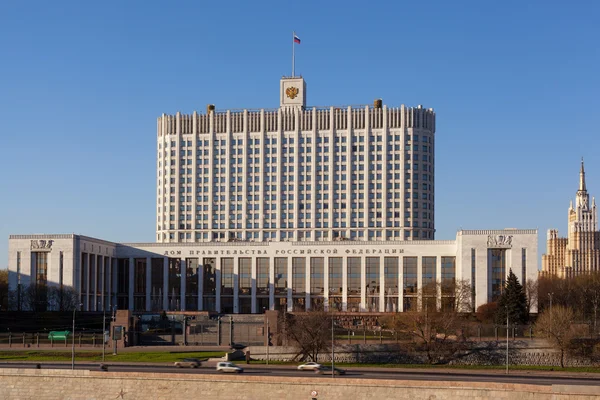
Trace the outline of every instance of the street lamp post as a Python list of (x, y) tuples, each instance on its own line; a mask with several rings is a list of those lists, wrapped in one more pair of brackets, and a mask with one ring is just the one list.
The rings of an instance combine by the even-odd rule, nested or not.
[(107, 305), (103, 304), (103, 320), (102, 339), (102, 362), (106, 361), (105, 360), (105, 354), (106, 336), (106, 331), (105, 327), (106, 317), (106, 306)]
[(117, 342), (115, 339), (115, 334), (114, 329), (115, 331), (115, 327), (114, 323), (116, 322), (116, 306), (114, 306), (113, 309), (113, 314), (112, 318), (113, 322), (112, 331), (113, 351), (113, 355), (117, 355)]
[[(74, 370), (75, 360), (75, 314), (77, 309), (77, 305), (73, 310), (72, 329), (72, 370)], [(80, 307), (84, 304), (80, 302), (79, 307)]]

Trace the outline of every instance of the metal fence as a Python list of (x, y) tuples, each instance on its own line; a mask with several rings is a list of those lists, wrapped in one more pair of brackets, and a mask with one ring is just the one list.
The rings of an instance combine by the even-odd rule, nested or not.
[(225, 346), (235, 344), (240, 344), (248, 346), (253, 345), (263, 345), (265, 338), (264, 326), (263, 322), (239, 320), (224, 318), (217, 319), (197, 320), (186, 321), (184, 324), (180, 321), (170, 321), (169, 326), (159, 330), (150, 330), (138, 332), (138, 344), (147, 346), (158, 345), (164, 345), (201, 346), (205, 345), (216, 346)]
[[(21, 348), (54, 347), (70, 347), (73, 343), (73, 336), (69, 335), (66, 340), (54, 340), (48, 337), (48, 332), (26, 333), (14, 333), (10, 332), (0, 334), (0, 347)], [(100, 333), (90, 333), (76, 332), (74, 338), (76, 347), (102, 347), (102, 339), (103, 335)]]

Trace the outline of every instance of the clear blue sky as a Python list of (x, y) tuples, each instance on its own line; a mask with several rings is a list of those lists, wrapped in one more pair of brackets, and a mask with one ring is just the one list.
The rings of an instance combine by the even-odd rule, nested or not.
[(203, 111), (208, 102), (220, 108), (277, 107), (279, 78), (291, 71), (291, 34), (294, 29), (303, 41), (297, 48), (296, 70), (306, 78), (310, 105), (365, 104), (380, 96), (390, 106), (422, 104), (437, 111), (436, 166), (436, 238), (453, 239), (457, 229), (540, 228), (540, 251), (544, 248), (546, 229), (556, 227), (565, 235), (568, 204), (577, 189), (580, 157), (585, 156), (590, 193), (600, 196), (600, 161), (596, 155), (600, 146), (600, 67), (599, 40), (600, 3), (596, 1), (429, 1), (425, 2), (383, 1), (276, 1), (247, 2), (71, 1), (5, 1), (0, 3), (0, 166), (2, 170), (0, 220), (0, 267), (7, 263), (7, 236), (12, 233), (78, 233), (115, 241), (153, 241), (155, 237), (155, 178), (156, 118), (163, 113)]

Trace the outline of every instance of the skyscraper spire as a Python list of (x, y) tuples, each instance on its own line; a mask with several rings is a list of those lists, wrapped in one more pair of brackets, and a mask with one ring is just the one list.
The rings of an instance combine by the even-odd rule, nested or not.
[(581, 162), (580, 176), (579, 191), (581, 192), (585, 192), (586, 190), (585, 178), (584, 163), (583, 156)]

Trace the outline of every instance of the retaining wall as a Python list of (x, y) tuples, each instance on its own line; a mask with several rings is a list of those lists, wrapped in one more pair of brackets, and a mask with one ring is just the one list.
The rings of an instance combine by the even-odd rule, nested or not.
[(14, 369), (0, 369), (0, 399), (72, 400), (117, 399), (148, 399), (165, 400), (202, 398), (234, 400), (239, 399), (291, 400), (314, 399), (320, 400), (377, 399), (447, 399), (451, 400), (482, 399), (497, 399), (560, 400), (564, 399), (587, 400), (600, 398), (600, 387), (595, 386), (535, 385), (468, 382), (418, 381), (402, 381), (342, 378), (334, 379), (310, 377), (268, 377), (244, 375), (229, 376), (162, 373), (132, 373), (89, 371)]

